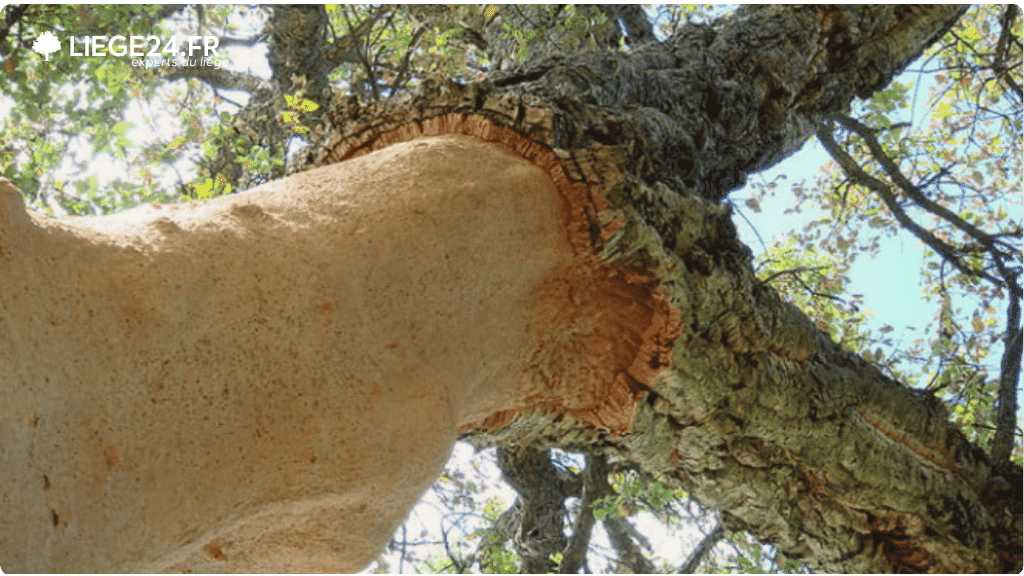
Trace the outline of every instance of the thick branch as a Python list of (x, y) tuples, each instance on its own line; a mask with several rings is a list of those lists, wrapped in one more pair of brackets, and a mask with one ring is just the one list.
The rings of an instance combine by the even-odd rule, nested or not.
[[(547, 134), (530, 134), (552, 148), (583, 149), (595, 142), (621, 150), (636, 176), (647, 182), (672, 182), (716, 203), (745, 181), (746, 174), (772, 166), (802, 146), (824, 116), (845, 111), (854, 94), (868, 94), (885, 84), (956, 20), (966, 7), (933, 6), (911, 9), (899, 7), (785, 7), (762, 5), (742, 8), (735, 16), (714, 26), (687, 25), (665, 42), (649, 42), (630, 53), (592, 52), (571, 57), (552, 57), (493, 75), (488, 83), (472, 85), (468, 92), (488, 92), (491, 87), (529, 101), (544, 102), (551, 116)], [(345, 140), (367, 129), (367, 123), (353, 121), (358, 111), (338, 109), (335, 122)], [(357, 141), (341, 144), (328, 152), (341, 159), (363, 144)], [(482, 95), (454, 104), (466, 110), (480, 110)], [(418, 107), (418, 117), (430, 117), (444, 109), (439, 105), (436, 113)], [(419, 107), (431, 101), (415, 94), (411, 99)], [(387, 126), (374, 125), (375, 134), (389, 130)], [(516, 110), (509, 111), (516, 124)]]
[(268, 58), (272, 72), (272, 79), (280, 93), (289, 92), (295, 77), (304, 77), (305, 95), (323, 107), (331, 97), (327, 77), (330, 71), (325, 53), (325, 38), (329, 22), (324, 5), (279, 5), (273, 7), (269, 24), (271, 30), (268, 42)]
[(563, 533), (564, 503), (570, 492), (580, 492), (567, 487), (575, 481), (552, 465), (548, 450), (526, 446), (509, 448), (499, 447), (497, 454), (497, 462), (507, 483), (519, 493), (519, 500), (515, 505), (519, 511), (519, 523), (514, 536), (515, 548), (522, 562), (522, 572), (527, 573), (549, 573), (558, 569), (558, 564), (551, 558), (567, 548), (567, 541)]

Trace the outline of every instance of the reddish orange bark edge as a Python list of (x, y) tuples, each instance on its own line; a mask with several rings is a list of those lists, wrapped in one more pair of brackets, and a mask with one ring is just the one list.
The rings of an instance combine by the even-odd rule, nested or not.
[(577, 260), (574, 267), (558, 271), (537, 293), (534, 304), (543, 308), (546, 303), (571, 301), (574, 306), (542, 311), (546, 321), (538, 327), (522, 407), (497, 412), (476, 423), (465, 425), (459, 431), (492, 430), (506, 425), (523, 412), (533, 411), (570, 416), (596, 428), (623, 435), (631, 430), (638, 405), (647, 386), (669, 368), (673, 344), (681, 332), (680, 311), (668, 302), (654, 275), (635, 267), (601, 260), (598, 245), (610, 239), (623, 225), (622, 218), (599, 218), (600, 214), (613, 207), (603, 193), (621, 180), (613, 150), (603, 148), (591, 152), (585, 161), (572, 157), (572, 168), (550, 148), (480, 114), (453, 112), (403, 124), (330, 155), (334, 161), (342, 161), (414, 139), (449, 134), (466, 135), (503, 146), (541, 168), (551, 179), (562, 198), (565, 232)]

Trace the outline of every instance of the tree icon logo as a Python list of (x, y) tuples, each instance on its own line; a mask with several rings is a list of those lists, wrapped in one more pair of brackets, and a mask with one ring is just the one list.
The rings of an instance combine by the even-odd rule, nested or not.
[(60, 40), (50, 32), (45, 32), (35, 39), (32, 46), (33, 51), (45, 55), (45, 60), (48, 61), (50, 53), (60, 50)]

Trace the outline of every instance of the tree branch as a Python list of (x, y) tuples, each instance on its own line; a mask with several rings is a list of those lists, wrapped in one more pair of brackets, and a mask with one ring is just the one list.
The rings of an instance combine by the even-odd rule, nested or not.
[(574, 483), (551, 464), (549, 450), (530, 446), (499, 447), (497, 451), (497, 463), (507, 483), (518, 492), (521, 500), (519, 522), (514, 536), (515, 548), (521, 560), (522, 570), (527, 573), (548, 573), (559, 569), (552, 559), (554, 554), (562, 552), (568, 546), (563, 530), (565, 512), (563, 503), (570, 492), (569, 486)]
[(211, 66), (199, 65), (201, 66), (177, 67), (162, 67), (157, 70), (160, 76), (166, 80), (171, 81), (182, 79), (194, 78), (202, 81), (215, 88), (230, 90), (240, 90), (253, 93), (259, 90), (269, 90), (271, 86), (268, 81), (257, 76), (240, 72), (228, 70)]
[(833, 116), (832, 118), (845, 128), (859, 135), (864, 141), (875, 160), (898, 187), (921, 208), (946, 221), (986, 247), (990, 250), (994, 248), (992, 236), (965, 221), (953, 212), (928, 198), (921, 189), (914, 185), (901, 171), (898, 166), (885, 151), (874, 134), (872, 129), (858, 121), (848, 116)]
[(819, 133), (819, 138), (832, 156), (855, 181), (875, 191), (901, 224), (932, 248), (945, 260), (965, 274), (982, 278), (1007, 289), (1007, 316), (998, 397), (997, 430), (992, 447), (992, 457), (1000, 468), (1007, 466), (1012, 453), (1016, 429), (1017, 395), (1021, 358), (1020, 301), (1023, 292), (1017, 282), (1019, 271), (1009, 269), (1003, 261), (1011, 256), (999, 248), (998, 236), (989, 234), (967, 222), (950, 210), (933, 201), (918, 187), (913, 185), (883, 148), (871, 128), (848, 116), (836, 116), (835, 120), (844, 127), (862, 138), (874, 159), (899, 188), (922, 209), (951, 224), (982, 246), (999, 271), (1000, 277), (995, 277), (982, 270), (970, 269), (956, 254), (958, 249), (937, 239), (931, 233), (916, 225), (904, 211), (886, 184), (870, 176), (850, 157), (840, 149), (832, 136), (823, 129)]
[(956, 253), (956, 248), (941, 240), (918, 224), (905, 212), (889, 185), (867, 173), (860, 165), (839, 146), (828, 128), (823, 125), (817, 133), (818, 139), (826, 150), (837, 162), (854, 182), (871, 190), (878, 194), (892, 214), (903, 227), (931, 248), (945, 260), (967, 276), (984, 278), (999, 284), (999, 281), (983, 271), (975, 270), (963, 263)]
[(701, 540), (678, 570), (679, 574), (694, 574), (699, 567), (701, 563), (710, 553), (713, 549), (722, 539), (725, 535), (725, 530), (719, 521), (712, 530)]
[(596, 519), (593, 512), (593, 506), (594, 502), (608, 493), (607, 474), (607, 458), (604, 454), (594, 453), (587, 456), (587, 465), (583, 472), (582, 504), (570, 537), (563, 554), (562, 562), (559, 568), (559, 573), (566, 574), (578, 573), (585, 561)]
[(4, 27), (0, 31), (0, 44), (4, 41), (10, 32), (11, 28), (21, 19), (30, 6), (28, 3), (23, 5), (7, 5), (4, 11), (5, 18), (4, 21)]
[(1014, 439), (1017, 427), (1017, 392), (1021, 368), (1022, 350), (1021, 305), (1020, 298), (1013, 294), (1014, 290), (1020, 291), (1015, 278), (1009, 278), (1012, 283), (1007, 305), (1006, 332), (1004, 339), (1004, 351), (1001, 363), (1000, 382), (998, 395), (997, 430), (993, 441), (992, 454), (994, 460), (1004, 474), (1009, 476), (1012, 468), (1011, 458), (1014, 446)]
[(600, 4), (596, 6), (611, 18), (617, 21), (628, 45), (635, 47), (647, 42), (656, 41), (656, 37), (646, 13), (640, 5), (630, 4), (625, 5), (619, 4)]
[(613, 547), (616, 551), (620, 563), (636, 574), (651, 574), (657, 572), (656, 568), (634, 541), (636, 530), (626, 519), (619, 516), (611, 515), (603, 519), (603, 524)]
[(1013, 36), (1013, 26), (1020, 13), (1020, 8), (1014, 4), (1008, 4), (1000, 21), (1001, 31), (999, 40), (997, 41), (995, 59), (992, 66), (994, 72), (1013, 90), (1019, 101), (1024, 99), (1024, 87), (1019, 83), (1013, 80), (1011, 73), (1014, 69), (1006, 63), (1011, 49), (1011, 45), (1016, 43), (1020, 47), (1020, 40)]

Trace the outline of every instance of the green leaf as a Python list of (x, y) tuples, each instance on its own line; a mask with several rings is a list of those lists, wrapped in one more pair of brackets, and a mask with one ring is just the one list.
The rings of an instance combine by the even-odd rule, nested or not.
[(199, 184), (193, 184), (193, 188), (195, 189), (198, 199), (203, 200), (211, 198), (213, 194), (213, 179), (208, 178)]
[(209, 159), (212, 159), (216, 157), (218, 152), (218, 146), (215, 142), (211, 141), (206, 141), (201, 144), (201, 148), (205, 157)]

